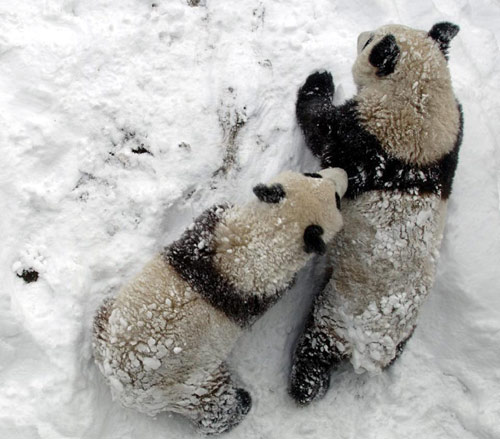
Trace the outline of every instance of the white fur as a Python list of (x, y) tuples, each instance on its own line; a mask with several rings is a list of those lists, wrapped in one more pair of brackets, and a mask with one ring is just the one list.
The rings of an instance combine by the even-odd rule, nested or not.
[(346, 225), (333, 242), (330, 257), (335, 271), (321, 298), (322, 306), (317, 309), (317, 317), (337, 343), (338, 351), (353, 356), (351, 360), (356, 370), (378, 372), (395, 357), (397, 345), (411, 335), (416, 322), (418, 310), (432, 286), (439, 246), (441, 240), (446, 209), (446, 204), (434, 195), (423, 196), (379, 191), (373, 191), (360, 196), (355, 202), (344, 200), (343, 213)]

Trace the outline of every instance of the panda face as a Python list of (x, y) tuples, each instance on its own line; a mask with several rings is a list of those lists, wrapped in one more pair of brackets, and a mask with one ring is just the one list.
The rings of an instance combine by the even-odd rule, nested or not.
[(430, 80), (447, 70), (446, 62), (449, 43), (458, 31), (458, 26), (448, 23), (438, 23), (429, 32), (413, 29), (400, 25), (387, 25), (370, 32), (364, 32), (359, 35), (357, 44), (358, 56), (353, 68), (353, 74), (355, 82), (359, 88), (376, 84), (385, 81), (391, 81), (400, 84), (408, 84), (412, 81), (425, 79)]

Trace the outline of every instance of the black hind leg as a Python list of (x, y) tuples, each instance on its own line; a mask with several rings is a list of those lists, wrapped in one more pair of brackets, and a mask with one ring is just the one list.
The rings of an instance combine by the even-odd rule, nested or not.
[(296, 106), (296, 114), (298, 122), (304, 134), (307, 145), (317, 157), (321, 157), (323, 151), (330, 135), (334, 124), (334, 108), (332, 102), (334, 91), (334, 86), (331, 74), (328, 72), (316, 72), (308, 77), (304, 85), (299, 89)]
[(290, 378), (289, 393), (296, 402), (301, 405), (306, 405), (310, 403), (314, 400), (321, 399), (326, 393), (329, 387), (331, 373), (345, 357), (336, 346), (335, 340), (331, 337), (321, 328), (315, 324), (314, 320), (311, 315), (305, 331), (299, 339), (293, 358)]

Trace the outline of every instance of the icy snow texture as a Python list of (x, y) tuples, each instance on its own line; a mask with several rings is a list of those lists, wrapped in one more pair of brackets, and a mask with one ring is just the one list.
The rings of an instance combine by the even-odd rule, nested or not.
[[(337, 86), (337, 103), (356, 92), (349, 72), (356, 56), (357, 34), (392, 21), (427, 30), (437, 21), (449, 20), (462, 26), (450, 49), (450, 67), (455, 91), (465, 110), (465, 135), (448, 214), (436, 283), (420, 315), (419, 325), (405, 352), (392, 369), (379, 376), (355, 375), (349, 365), (337, 372), (325, 399), (305, 409), (297, 409), (286, 393), (291, 348), (310, 300), (313, 269), (304, 271), (295, 289), (263, 318), (233, 352), (232, 368), (249, 384), (254, 403), (251, 413), (227, 438), (271, 437), (302, 438), (496, 438), (500, 436), (500, 343), (500, 310), (498, 262), (500, 258), (499, 165), (500, 76), (499, 35), (500, 5), (492, 0), (389, 1), (213, 0), (193, 2), (182, 1), (26, 0), (0, 3), (0, 76), (1, 214), (0, 367), (0, 438), (190, 438), (194, 433), (185, 420), (160, 414), (155, 420), (117, 405), (90, 358), (90, 327), (96, 307), (205, 208), (225, 198), (235, 199), (285, 168), (312, 170), (317, 166), (304, 145), (293, 114), (297, 88), (314, 69), (332, 70)], [(38, 282), (27, 284), (15, 275), (25, 268), (39, 271)]]

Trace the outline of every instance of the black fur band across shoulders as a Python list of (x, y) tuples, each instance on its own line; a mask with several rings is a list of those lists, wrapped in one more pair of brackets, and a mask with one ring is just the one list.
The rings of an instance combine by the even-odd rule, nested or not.
[(233, 285), (216, 269), (213, 259), (215, 254), (214, 241), (214, 232), (224, 213), (231, 205), (226, 204), (214, 206), (208, 209), (197, 218), (192, 226), (176, 241), (164, 249), (163, 256), (166, 260), (189, 285), (192, 289), (198, 293), (213, 306), (222, 311), (231, 319), (242, 327), (250, 325), (273, 304), (279, 299), (288, 286), (279, 293), (269, 298), (260, 297), (255, 294), (241, 291)]
[[(444, 200), (449, 197), (458, 160), (458, 154), (463, 134), (463, 117), (461, 107), (458, 103), (460, 113), (460, 128), (454, 148), (440, 160), (436, 163), (426, 166), (406, 163), (402, 160), (390, 155), (385, 151), (376, 137), (363, 128), (359, 120), (356, 100), (349, 100), (340, 107), (331, 108), (331, 117), (321, 117), (323, 126), (321, 132), (325, 134), (319, 138), (309, 137), (313, 142), (317, 140), (322, 145), (311, 145), (311, 149), (321, 151), (320, 156), (322, 167), (338, 166), (346, 170), (349, 177), (349, 183), (346, 197), (351, 199), (365, 192), (375, 190), (397, 190), (408, 193), (429, 194), (440, 195)], [(308, 131), (309, 127), (317, 128), (313, 121), (314, 115), (302, 126), (304, 131)]]

